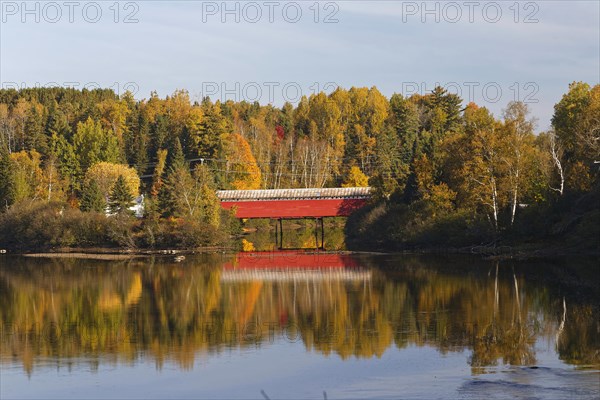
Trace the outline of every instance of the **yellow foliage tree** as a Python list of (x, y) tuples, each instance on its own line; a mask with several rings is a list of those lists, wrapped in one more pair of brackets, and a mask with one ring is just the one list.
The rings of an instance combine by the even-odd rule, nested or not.
[(33, 149), (32, 151), (22, 151), (10, 154), (10, 158), (12, 171), (12, 201), (15, 203), (25, 199), (39, 199), (43, 198), (42, 182), (43, 174), (40, 160), (42, 155)]
[(368, 187), (368, 177), (362, 172), (358, 166), (352, 166), (349, 171), (347, 175), (346, 179), (342, 185), (342, 187)]
[(435, 183), (434, 174), (434, 166), (424, 153), (420, 158), (416, 158), (414, 162), (415, 175), (419, 193), (422, 199), (432, 205), (433, 217), (439, 212), (450, 212), (453, 208), (453, 204), (456, 199), (456, 192), (450, 189), (447, 184), (442, 182), (438, 184)]
[(154, 172), (153, 177), (153, 181), (150, 193), (154, 197), (158, 196), (160, 190), (163, 185), (163, 176), (165, 169), (168, 152), (166, 149), (159, 149), (157, 152), (157, 161)]
[(97, 108), (101, 118), (100, 122), (101, 122), (104, 129), (112, 131), (118, 139), (120, 145), (122, 145), (124, 133), (127, 129), (127, 125), (126, 123), (127, 117), (131, 112), (127, 105), (126, 99), (118, 100), (108, 99), (110, 100), (105, 100), (97, 104)]
[(117, 164), (106, 162), (100, 162), (91, 166), (86, 173), (85, 178), (85, 185), (94, 180), (104, 195), (104, 196), (108, 196), (120, 175), (124, 177), (127, 186), (132, 196), (139, 196), (140, 179), (135, 169), (123, 164)]
[(56, 200), (57, 201), (62, 201), (66, 200), (69, 181), (61, 175), (57, 162), (54, 158), (49, 158), (45, 163), (42, 176), (40, 190), (44, 199), (48, 201)]
[(256, 160), (247, 141), (240, 134), (233, 134), (229, 136), (229, 145), (227, 150), (228, 170), (229, 176), (233, 178), (231, 184), (234, 189), (239, 190), (246, 190), (259, 189), (261, 182), (261, 171), (257, 164)]

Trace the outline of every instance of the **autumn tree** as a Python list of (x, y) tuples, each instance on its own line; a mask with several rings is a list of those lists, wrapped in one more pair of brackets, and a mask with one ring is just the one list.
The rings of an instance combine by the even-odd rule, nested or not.
[(164, 149), (160, 149), (157, 153), (157, 161), (154, 169), (151, 189), (150, 192), (151, 196), (156, 197), (159, 193), (163, 185), (163, 177), (165, 170), (168, 150)]
[(22, 151), (10, 154), (11, 170), (12, 178), (10, 188), (10, 193), (11, 203), (15, 203), (27, 199), (43, 199), (43, 189), (42, 182), (43, 172), (41, 166), (41, 155), (36, 150), (30, 151)]
[(227, 170), (228, 178), (231, 182), (231, 186), (237, 190), (246, 190), (259, 189), (261, 184), (261, 172), (252, 153), (249, 145), (245, 139), (239, 134), (232, 134), (228, 136), (227, 159)]
[[(341, 121), (341, 111), (335, 102), (324, 93), (320, 93), (311, 95), (308, 102), (309, 109), (308, 116), (308, 134), (311, 143), (320, 143), (315, 146), (310, 146), (311, 153), (316, 150), (320, 153), (324, 152), (328, 158), (328, 167), (333, 175), (341, 173), (341, 163), (344, 152), (345, 144), (344, 130)], [(314, 159), (317, 155), (314, 153), (309, 156)]]
[(504, 112), (504, 121), (503, 134), (506, 148), (502, 158), (507, 167), (509, 188), (510, 192), (510, 225), (514, 224), (517, 207), (521, 198), (526, 191), (529, 178), (529, 174), (533, 172), (534, 159), (535, 155), (534, 142), (535, 138), (533, 134), (534, 125), (534, 121), (528, 118), (529, 111), (527, 105), (521, 102), (510, 102)]
[(368, 174), (372, 172), (374, 163), (377, 138), (384, 133), (384, 126), (389, 115), (389, 102), (375, 87), (369, 89), (365, 88), (353, 88), (349, 90), (347, 102), (341, 95), (342, 91), (336, 91), (330, 96), (335, 99), (336, 93), (339, 101), (344, 101), (339, 105), (344, 110), (342, 114), (342, 124), (346, 126), (346, 157), (350, 157), (356, 159), (361, 170)]
[(368, 177), (362, 172), (358, 166), (352, 166), (349, 170), (345, 180), (341, 187), (368, 187)]
[(433, 217), (450, 213), (454, 207), (454, 202), (456, 198), (456, 193), (444, 182), (440, 182), (436, 175), (435, 167), (426, 154), (422, 154), (414, 160), (414, 171), (418, 194), (418, 198), (423, 204), (430, 205), (428, 209), (430, 213), (429, 217)]
[(190, 109), (183, 127), (180, 141), (182, 142), (182, 146), (185, 150), (185, 152), (190, 158), (194, 158), (200, 155), (198, 150), (201, 145), (204, 133), (202, 124), (203, 116), (202, 110), (199, 106), (195, 106)]
[(93, 165), (100, 162), (116, 163), (120, 161), (120, 155), (119, 142), (115, 134), (104, 129), (100, 123), (89, 118), (83, 123), (78, 123), (76, 132), (73, 138), (73, 145), (76, 150), (76, 154), (80, 168), (84, 172)]
[[(256, 110), (248, 110), (243, 110), (247, 116), (247, 123), (242, 123), (238, 122), (237, 130), (242, 137), (242, 141), (247, 141), (251, 147), (247, 151), (251, 151), (254, 159), (258, 159), (262, 161), (262, 172), (260, 175), (262, 179), (261, 185), (264, 187), (275, 187), (276, 183), (273, 174), (277, 172), (281, 175), (281, 170), (277, 171), (277, 168), (271, 168), (270, 161), (276, 158), (278, 162), (286, 159), (282, 152), (287, 150), (277, 145), (285, 138), (276, 136), (278, 131), (270, 125), (268, 120), (267, 109)], [(237, 137), (229, 136), (228, 154), (231, 154), (232, 147), (236, 146), (235, 142), (241, 141)]]
[(575, 82), (569, 85), (569, 90), (555, 106), (552, 122), (556, 136), (555, 140), (558, 146), (564, 150), (564, 161), (565, 183), (568, 188), (576, 190), (585, 190), (590, 188), (593, 180), (591, 167), (595, 161), (600, 161), (600, 84), (592, 87), (586, 83), (580, 82)]
[[(97, 104), (97, 108), (100, 115), (100, 122), (104, 130), (112, 133), (112, 137), (116, 138), (119, 150), (124, 149), (125, 137), (128, 133), (130, 127), (127, 123), (127, 119), (134, 105), (133, 95), (129, 92), (127, 92), (122, 95), (121, 99), (107, 99)], [(123, 154), (119, 154), (119, 158), (122, 158)]]
[(600, 145), (598, 141), (600, 119), (600, 84), (592, 88), (589, 84), (581, 82), (575, 82), (569, 85), (569, 90), (555, 106), (552, 121), (557, 136), (564, 146), (568, 156), (576, 161), (583, 160), (587, 161), (599, 158)]
[(199, 165), (192, 174), (186, 166), (177, 166), (169, 172), (165, 181), (166, 194), (168, 192), (168, 211), (171, 215), (192, 220), (205, 222), (216, 227), (220, 225), (220, 204), (216, 195), (212, 178), (208, 170), (205, 166)]
[(64, 201), (67, 197), (69, 184), (68, 179), (65, 179), (61, 174), (58, 161), (55, 157), (49, 156), (43, 164), (42, 178), (40, 184), (43, 198), (47, 201)]
[(451, 150), (446, 152), (449, 156), (461, 159), (460, 163), (452, 164), (457, 168), (450, 172), (451, 178), (460, 195), (463, 206), (473, 207), (487, 215), (494, 229), (498, 230), (500, 226), (499, 219), (501, 210), (506, 204), (507, 197), (506, 182), (506, 164), (503, 159), (505, 148), (504, 143), (500, 134), (501, 125), (486, 108), (470, 104), (465, 110), (464, 116), (465, 122), (465, 132), (452, 137)]
[(100, 162), (91, 166), (86, 173), (84, 181), (86, 185), (93, 181), (97, 184), (103, 196), (108, 197), (110, 194), (117, 180), (120, 176), (124, 180), (130, 194), (133, 197), (138, 196), (140, 184), (140, 179), (135, 169), (123, 164), (117, 164), (105, 162)]
[(546, 167), (544, 172), (547, 179), (548, 186), (552, 191), (557, 192), (561, 197), (564, 193), (565, 185), (564, 152), (564, 148), (557, 137), (555, 132), (551, 130), (551, 131), (539, 134), (536, 141), (538, 149), (540, 150), (540, 160)]

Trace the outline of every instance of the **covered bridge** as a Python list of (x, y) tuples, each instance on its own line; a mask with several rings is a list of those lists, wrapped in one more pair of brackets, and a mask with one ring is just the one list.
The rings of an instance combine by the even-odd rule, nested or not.
[(236, 214), (237, 218), (305, 218), (309, 217), (316, 218), (342, 216), (347, 216), (357, 209), (365, 205), (371, 195), (371, 187), (350, 187), (346, 188), (312, 188), (290, 189), (252, 190), (223, 190), (217, 191), (217, 195), (221, 202), (222, 207), (226, 209), (237, 208)]

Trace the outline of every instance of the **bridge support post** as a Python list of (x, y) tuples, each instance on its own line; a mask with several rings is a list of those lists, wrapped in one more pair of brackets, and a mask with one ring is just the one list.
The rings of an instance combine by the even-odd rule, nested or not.
[(315, 241), (315, 249), (317, 250), (319, 249), (318, 234), (318, 218), (316, 218), (314, 219), (315, 225), (314, 229)]
[(282, 218), (279, 218), (275, 219), (275, 248), (280, 251), (283, 247), (283, 231)]
[(274, 249), (279, 249), (278, 242), (278, 238), (279, 234), (278, 233), (278, 224), (276, 218), (275, 220), (275, 245)]
[[(315, 240), (315, 249), (320, 250), (325, 250), (324, 243), (324, 217), (319, 217), (315, 218), (315, 226), (314, 230)], [(319, 241), (319, 224), (320, 222), (321, 233), (320, 244)]]
[(324, 243), (324, 234), (325, 236), (324, 227), (324, 217), (322, 217), (320, 218), (321, 222), (321, 249), (324, 250), (325, 250)]
[(279, 249), (283, 249), (283, 222), (282, 224), (283, 218), (280, 218), (279, 221), (279, 230), (280, 236), (279, 241), (280, 245)]

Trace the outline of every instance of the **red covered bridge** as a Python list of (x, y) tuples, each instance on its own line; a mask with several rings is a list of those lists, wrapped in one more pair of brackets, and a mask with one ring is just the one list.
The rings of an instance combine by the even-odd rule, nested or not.
[(236, 217), (241, 218), (317, 218), (341, 216), (346, 216), (365, 205), (370, 196), (370, 187), (351, 187), (347, 188), (317, 188), (295, 189), (249, 190), (226, 190), (216, 191), (221, 202), (221, 206), (227, 210), (237, 206)]

